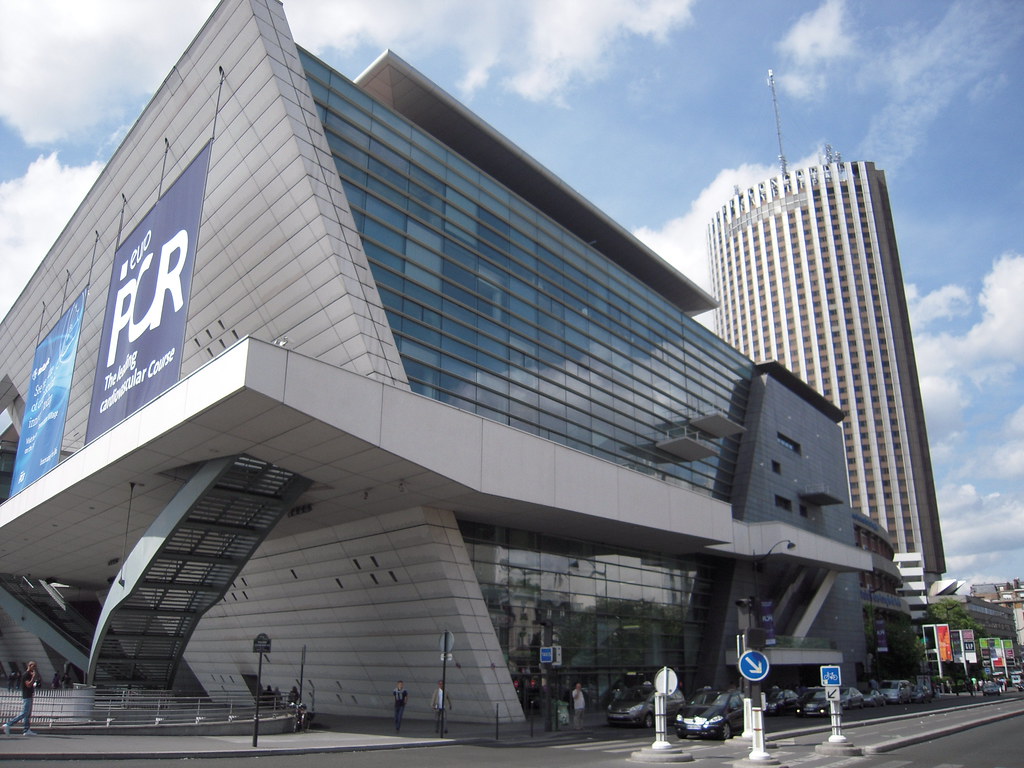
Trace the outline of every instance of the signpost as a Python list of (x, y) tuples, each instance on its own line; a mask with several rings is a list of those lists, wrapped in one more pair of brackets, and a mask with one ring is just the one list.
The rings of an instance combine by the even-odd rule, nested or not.
[(678, 678), (674, 670), (664, 666), (655, 676), (655, 718), (656, 738), (651, 748), (655, 750), (671, 749), (671, 745), (667, 740), (667, 707), (666, 700), (667, 696), (675, 692), (678, 686)]
[(442, 693), (440, 699), (438, 730), (438, 736), (443, 737), (446, 732), (446, 720), (447, 700), (448, 696), (446, 688), (446, 666), (454, 646), (454, 634), (450, 631), (446, 629), (441, 635), (439, 641), (439, 648), (441, 652), (442, 668)]
[(847, 742), (847, 738), (842, 734), (841, 711), (841, 668), (837, 665), (826, 665), (820, 667), (820, 680), (826, 691), (826, 699), (829, 704), (832, 733), (827, 741), (832, 744), (843, 744)]
[(738, 666), (741, 675), (753, 684), (751, 688), (751, 713), (752, 747), (749, 757), (750, 760), (764, 761), (770, 759), (765, 746), (763, 719), (760, 682), (766, 678), (770, 669), (770, 663), (766, 656), (758, 650), (747, 650), (739, 657)]
[(259, 654), (258, 671), (256, 691), (256, 697), (253, 740), (252, 747), (257, 747), (258, 743), (260, 708), (260, 703), (262, 696), (262, 666), (264, 654), (271, 652), (271, 640), (268, 635), (264, 633), (260, 633), (253, 641), (253, 652)]

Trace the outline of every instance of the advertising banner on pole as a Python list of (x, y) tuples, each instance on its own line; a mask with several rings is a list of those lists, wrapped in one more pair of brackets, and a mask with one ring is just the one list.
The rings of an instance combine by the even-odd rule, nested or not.
[(760, 627), (765, 630), (765, 646), (774, 646), (776, 642), (774, 619), (774, 601), (770, 600), (760, 600)]
[(978, 663), (978, 659), (976, 641), (973, 630), (961, 630), (965, 659), (967, 663), (975, 664)]
[(26, 405), (17, 451), (10, 492), (12, 497), (59, 463), (67, 411), (86, 299), (87, 290), (83, 290), (49, 333), (36, 347), (26, 401)]
[(957, 663), (963, 663), (964, 657), (962, 635), (962, 630), (950, 630), (950, 636), (953, 661)]
[(192, 279), (212, 144), (208, 143), (204, 148), (116, 250), (108, 292), (87, 430), (87, 442), (93, 440), (178, 382)]
[(937, 650), (939, 659), (944, 662), (951, 662), (953, 659), (949, 624), (940, 624), (935, 626)]
[(888, 652), (886, 625), (885, 619), (880, 618), (875, 618), (875, 626), (876, 646), (877, 652), (882, 653)]

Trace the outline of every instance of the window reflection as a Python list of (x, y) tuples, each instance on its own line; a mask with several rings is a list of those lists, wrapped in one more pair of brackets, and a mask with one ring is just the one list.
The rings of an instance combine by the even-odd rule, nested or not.
[(713, 565), (695, 557), (669, 557), (463, 521), (460, 525), (488, 610), (514, 677), (539, 673), (539, 647), (545, 642), (543, 622), (550, 621), (553, 642), (563, 648), (563, 675), (590, 680), (603, 691), (611, 691), (615, 685), (631, 684), (632, 676), (648, 676), (665, 664), (674, 667), (688, 686), (696, 678), (696, 655), (705, 626)]

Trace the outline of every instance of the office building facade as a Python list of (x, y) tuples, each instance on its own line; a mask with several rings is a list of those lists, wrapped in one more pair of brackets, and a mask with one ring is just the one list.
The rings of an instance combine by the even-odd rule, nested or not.
[[(408, 715), (429, 716), (427, 695), (445, 669), (458, 719), (520, 718), (542, 669), (539, 648), (561, 646), (563, 671), (601, 693), (644, 679), (665, 663), (678, 669), (684, 686), (736, 677), (721, 659), (737, 622), (728, 595), (746, 592), (750, 561), (784, 538), (797, 546), (772, 555), (773, 564), (805, 573), (819, 600), (785, 620), (805, 636), (829, 637), (834, 626), (860, 622), (819, 610), (835, 594), (831, 584), (871, 565), (851, 535), (777, 518), (746, 522), (733, 514), (736, 495), (753, 470), (740, 459), (750, 425), (761, 416), (749, 403), (755, 364), (691, 319), (714, 301), (518, 148), (390, 51), (352, 82), (294, 43), (281, 4), (273, 0), (224, 0), (144, 111), (3, 323), (0, 397), (36, 460), (2, 508), (2, 531), (33, 546), (0, 548), (4, 624), (0, 659), (12, 659), (14, 643), (76, 666), (95, 685), (197, 686), (212, 696), (253, 688), (256, 665), (252, 638), (265, 633), (273, 644), (264, 682), (286, 688), (303, 665), (319, 711), (364, 713), (386, 707), (398, 677), (414, 692)], [(44, 433), (30, 381), (49, 369), (68, 378), (63, 435)], [(53, 274), (65, 274), (86, 298), (51, 314), (62, 365), (40, 362), (39, 308), (61, 305)], [(786, 660), (795, 667), (833, 659), (852, 666), (861, 648), (826, 645)], [(76, 630), (46, 608), (51, 588), (88, 619)], [(450, 631), (456, 640), (450, 663), (440, 658), (439, 640)], [(796, 398), (794, 419), (818, 410), (807, 398)], [(801, 467), (810, 486), (818, 466)]]
[(848, 414), (844, 424), (852, 507), (882, 525), (892, 538), (911, 609), (924, 610), (928, 585), (944, 572), (945, 564), (925, 422), (905, 296), (885, 176), (868, 162), (829, 162), (776, 177), (737, 193), (713, 216), (708, 232), (713, 281), (720, 303), (715, 316), (720, 335), (754, 360), (777, 360)]

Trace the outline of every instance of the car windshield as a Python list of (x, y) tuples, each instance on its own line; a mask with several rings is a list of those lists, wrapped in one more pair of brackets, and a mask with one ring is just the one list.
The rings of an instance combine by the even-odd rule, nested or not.
[[(721, 694), (716, 691), (699, 691), (691, 699), (689, 703), (692, 705), (710, 705), (716, 703), (724, 703), (725, 694)], [(717, 701), (722, 698), (721, 702)]]
[(883, 690), (890, 689), (896, 689), (900, 687), (899, 681), (889, 680), (885, 681), (882, 681), (880, 688)]
[(649, 696), (649, 692), (641, 688), (632, 688), (618, 691), (613, 700), (613, 704), (634, 704), (643, 702)]
[(767, 699), (769, 701), (774, 701), (779, 700), (784, 698), (785, 691), (781, 690), (773, 690), (768, 694)]
[(818, 690), (813, 692), (813, 693), (809, 700), (822, 700), (826, 698), (826, 691), (822, 690)]

